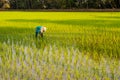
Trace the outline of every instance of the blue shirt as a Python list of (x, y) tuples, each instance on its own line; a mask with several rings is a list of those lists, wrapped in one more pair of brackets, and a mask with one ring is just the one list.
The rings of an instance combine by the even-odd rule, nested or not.
[(36, 32), (40, 32), (42, 27), (43, 26), (37, 26), (36, 28)]

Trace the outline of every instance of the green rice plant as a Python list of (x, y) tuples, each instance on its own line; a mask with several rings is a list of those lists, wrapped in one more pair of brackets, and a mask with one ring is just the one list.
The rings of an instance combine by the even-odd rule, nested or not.
[[(119, 62), (120, 54), (120, 27), (119, 21), (120, 13), (118, 12), (103, 12), (105, 13), (99, 12), (13, 12), (9, 12), (5, 11), (7, 12), (1, 12), (0, 15), (0, 23), (1, 21), (0, 28), (0, 79), (3, 80), (94, 80), (92, 79), (99, 80), (119, 80), (120, 78), (120, 60)], [(47, 31), (44, 35), (44, 38), (40, 38), (36, 39), (35, 36), (35, 27), (38, 25), (42, 25), (47, 27)]]

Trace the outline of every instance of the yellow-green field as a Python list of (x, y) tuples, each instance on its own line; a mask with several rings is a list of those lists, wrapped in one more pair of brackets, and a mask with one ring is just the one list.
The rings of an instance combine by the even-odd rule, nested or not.
[[(120, 12), (16, 12), (12, 11), (14, 12), (0, 12), (0, 80), (120, 80), (120, 44)], [(47, 27), (47, 31), (44, 35), (44, 36), (43, 40), (42, 38), (35, 39), (35, 27), (38, 25), (45, 26)]]

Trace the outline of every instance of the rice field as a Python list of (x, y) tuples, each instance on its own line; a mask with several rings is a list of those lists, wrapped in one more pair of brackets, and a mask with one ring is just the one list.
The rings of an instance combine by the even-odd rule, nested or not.
[[(120, 12), (22, 12), (18, 12), (12, 11), (14, 12), (9, 12), (5, 11), (7, 12), (0, 12), (0, 80), (120, 80)], [(35, 36), (35, 27), (38, 25), (47, 26), (47, 31), (44, 35), (44, 38), (40, 38), (36, 39)]]

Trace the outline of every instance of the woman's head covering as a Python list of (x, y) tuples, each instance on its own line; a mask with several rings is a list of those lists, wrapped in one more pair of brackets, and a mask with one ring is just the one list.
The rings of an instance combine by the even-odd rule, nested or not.
[(41, 33), (46, 32), (46, 27), (42, 26)]
[(43, 27), (44, 32), (46, 32), (46, 27)]

